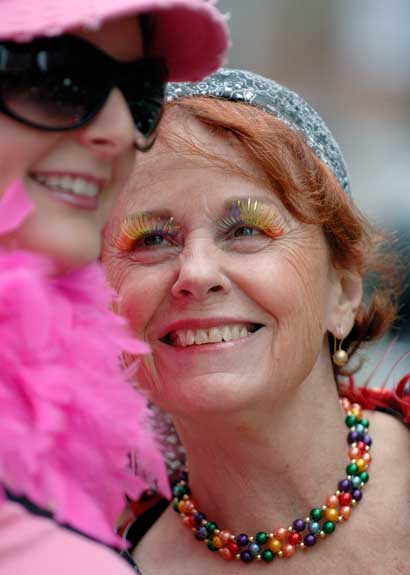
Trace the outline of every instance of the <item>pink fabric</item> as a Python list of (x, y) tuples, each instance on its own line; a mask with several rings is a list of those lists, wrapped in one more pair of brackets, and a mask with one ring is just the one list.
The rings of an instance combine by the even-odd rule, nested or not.
[[(110, 544), (121, 544), (113, 529), (124, 504), (124, 493), (134, 497), (148, 486), (147, 480), (156, 481), (161, 491), (167, 496), (169, 489), (164, 462), (149, 430), (149, 412), (144, 398), (133, 388), (120, 367), (119, 358), (123, 350), (139, 355), (149, 350), (132, 336), (124, 319), (109, 311), (114, 294), (107, 284), (102, 267), (98, 264), (92, 264), (64, 276), (51, 277), (52, 262), (42, 255), (23, 251), (0, 252), (0, 482), (17, 495), (24, 495), (39, 506), (54, 512), (56, 519)], [(0, 199), (0, 228), (9, 231), (18, 226), (33, 207), (21, 181), (11, 185)], [(140, 475), (136, 477), (129, 469), (130, 451), (138, 463)]]
[(59, 35), (70, 29), (86, 26), (94, 27), (103, 21), (125, 15), (144, 13), (156, 13), (156, 30), (154, 40), (154, 52), (167, 58), (170, 74), (170, 79), (174, 81), (197, 80), (217, 69), (223, 62), (229, 41), (226, 20), (216, 8), (212, 0), (62, 0), (0, 0), (0, 38), (26, 41), (39, 36)]
[(27, 194), (22, 181), (17, 180), (8, 187), (1, 198), (0, 223), (0, 235), (8, 233), (19, 227), (34, 208), (34, 204)]
[(132, 575), (133, 571), (125, 562), (113, 552), (100, 545), (59, 527), (50, 520), (31, 515), (25, 509), (14, 503), (8, 502), (0, 507), (0, 575)]

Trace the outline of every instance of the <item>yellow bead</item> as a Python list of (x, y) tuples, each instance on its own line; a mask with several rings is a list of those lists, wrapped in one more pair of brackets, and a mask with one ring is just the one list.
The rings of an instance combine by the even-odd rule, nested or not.
[(184, 513), (185, 509), (185, 501), (180, 501), (178, 504), (178, 508), (179, 512)]
[(366, 470), (368, 466), (366, 462), (361, 458), (360, 458), (356, 460), (356, 465), (357, 465), (360, 472), (361, 472)]
[(339, 514), (338, 510), (334, 508), (328, 508), (325, 512), (325, 516), (328, 521), (332, 521), (333, 522), (337, 521)]
[(360, 405), (358, 404), (353, 404), (351, 410), (351, 412), (357, 419), (358, 420), (362, 419), (362, 409)]
[(282, 544), (278, 539), (274, 538), (268, 542), (268, 545), (269, 549), (275, 553), (278, 553), (282, 548)]

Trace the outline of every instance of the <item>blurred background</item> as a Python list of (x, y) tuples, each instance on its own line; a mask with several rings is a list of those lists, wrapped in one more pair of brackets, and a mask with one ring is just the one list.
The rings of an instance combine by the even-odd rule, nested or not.
[[(373, 222), (396, 235), (396, 247), (402, 254), (406, 271), (405, 286), (407, 290), (402, 296), (401, 320), (396, 331), (374, 349), (365, 352), (368, 361), (365, 375), (370, 373), (380, 359), (394, 335), (400, 334), (388, 358), (383, 363), (373, 384), (380, 384), (397, 358), (410, 349), (410, 31), (410, 0), (257, 0), (219, 0), (218, 5), (221, 10), (231, 14), (230, 24), (233, 44), (228, 60), (228, 66), (245, 68), (272, 78), (299, 92), (320, 112), (338, 140), (349, 166), (354, 198), (358, 205)], [(403, 359), (394, 374), (396, 382), (399, 375), (410, 370), (410, 356)]]

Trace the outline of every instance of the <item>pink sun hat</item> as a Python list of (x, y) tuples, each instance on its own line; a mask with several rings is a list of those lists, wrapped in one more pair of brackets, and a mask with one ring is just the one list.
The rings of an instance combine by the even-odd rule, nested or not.
[(153, 27), (152, 50), (153, 55), (166, 57), (171, 81), (197, 81), (217, 69), (223, 62), (229, 43), (229, 35), (225, 17), (215, 8), (216, 0), (0, 0), (0, 39), (27, 42), (36, 37), (60, 35), (76, 28), (96, 29), (105, 21), (120, 17), (148, 13), (153, 17)]

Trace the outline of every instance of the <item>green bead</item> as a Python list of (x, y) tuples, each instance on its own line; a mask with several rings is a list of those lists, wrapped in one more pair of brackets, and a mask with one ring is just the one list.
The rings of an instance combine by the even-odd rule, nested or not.
[(205, 526), (209, 534), (213, 534), (213, 533), (217, 528), (217, 524), (213, 522), (207, 522), (206, 526)]
[(331, 521), (326, 521), (323, 525), (323, 530), (326, 534), (330, 534), (334, 532), (336, 527), (335, 523)]
[(358, 466), (354, 463), (350, 463), (346, 468), (346, 471), (347, 475), (353, 476), (358, 474), (359, 470)]
[(369, 420), (365, 418), (362, 418), (359, 423), (363, 425), (366, 429), (369, 427)]
[(173, 495), (179, 499), (181, 499), (186, 495), (190, 495), (191, 493), (190, 488), (186, 485), (176, 485), (173, 489)]
[(323, 512), (322, 509), (318, 508), (315, 508), (311, 510), (310, 515), (311, 519), (312, 519), (315, 521), (319, 521), (321, 520), (323, 516)]
[(207, 546), (209, 550), (214, 551), (218, 551), (218, 548), (213, 544), (214, 543), (210, 540), (207, 541)]
[(351, 414), (346, 416), (345, 421), (346, 426), (350, 428), (354, 426), (357, 422), (357, 420), (355, 416)]
[(256, 541), (259, 545), (262, 545), (266, 543), (268, 539), (268, 536), (266, 532), (258, 532), (255, 537)]
[(266, 562), (270, 562), (273, 561), (275, 555), (274, 554), (271, 550), (267, 549), (268, 550), (264, 550), (261, 555), (262, 560)]
[(172, 506), (175, 512), (179, 513), (178, 504), (179, 506), (179, 501), (173, 501)]
[(367, 483), (369, 479), (369, 476), (367, 472), (365, 471), (363, 471), (359, 476), (360, 478), (363, 483)]

